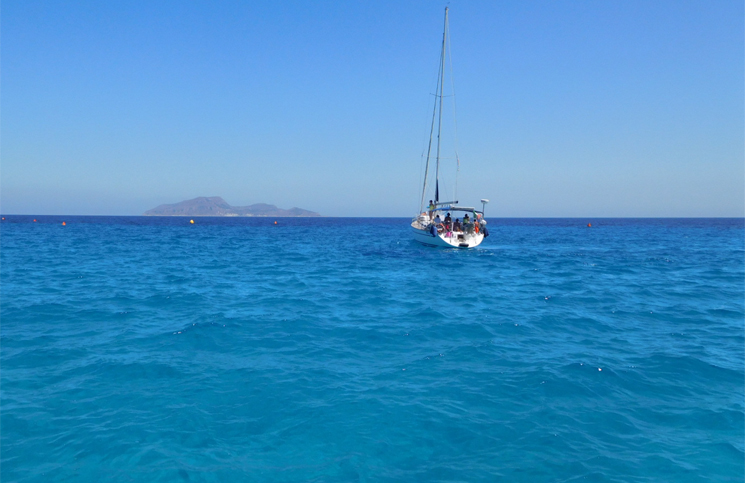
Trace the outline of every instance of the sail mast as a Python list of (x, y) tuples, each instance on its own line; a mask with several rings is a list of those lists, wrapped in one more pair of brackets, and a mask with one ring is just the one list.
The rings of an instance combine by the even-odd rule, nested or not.
[(441, 128), (442, 120), (442, 110), (443, 94), (446, 48), (446, 44), (448, 25), (448, 6), (445, 9), (445, 16), (442, 47), (441, 58), (441, 64), (440, 69), (441, 75), (439, 85), (440, 89), (439, 96), (439, 108), (438, 131), (437, 141), (436, 162), (436, 180), (435, 203), (439, 203), (439, 173), (440, 151)]

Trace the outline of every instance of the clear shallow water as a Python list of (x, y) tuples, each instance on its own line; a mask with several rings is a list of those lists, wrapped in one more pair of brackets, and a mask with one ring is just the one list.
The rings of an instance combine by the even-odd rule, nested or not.
[(492, 220), (489, 237), (479, 250), (460, 251), (420, 247), (409, 241), (407, 219), (278, 219), (197, 219), (193, 227), (183, 218), (36, 217), (7, 216), (1, 227), (1, 480), (5, 482), (90, 481), (670, 481), (742, 481), (745, 474), (744, 220)]

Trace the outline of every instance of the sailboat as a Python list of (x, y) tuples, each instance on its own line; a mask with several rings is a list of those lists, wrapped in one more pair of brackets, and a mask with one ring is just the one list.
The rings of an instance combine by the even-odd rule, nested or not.
[[(459, 248), (472, 248), (480, 245), (488, 233), (484, 216), (484, 209), (489, 200), (481, 199), (482, 206), (480, 211), (475, 208), (458, 205), (458, 201), (440, 201), (440, 174), (443, 95), (445, 72), (446, 51), (448, 44), (448, 10), (446, 6), (442, 46), (439, 67), (439, 73), (427, 152), (420, 208), (417, 215), (412, 219), (411, 226), (414, 240), (428, 246)], [(426, 194), (430, 188), (430, 166), (435, 125), (437, 119), (436, 151), (434, 158), (434, 196), (425, 207)]]

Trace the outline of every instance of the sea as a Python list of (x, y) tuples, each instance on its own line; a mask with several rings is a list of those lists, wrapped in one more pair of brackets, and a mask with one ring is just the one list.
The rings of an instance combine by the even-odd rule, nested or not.
[(410, 240), (408, 218), (212, 218), (140, 217), (5, 216), (0, 225), (0, 482), (743, 482), (745, 472), (745, 219), (490, 219), (488, 239), (474, 250), (423, 247)]

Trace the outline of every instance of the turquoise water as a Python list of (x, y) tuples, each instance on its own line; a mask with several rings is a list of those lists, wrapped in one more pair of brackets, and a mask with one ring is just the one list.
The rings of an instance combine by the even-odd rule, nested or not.
[(409, 241), (407, 219), (278, 219), (196, 219), (195, 226), (180, 218), (36, 217), (7, 216), (1, 227), (1, 478), (2, 482), (364, 481), (589, 481), (632, 482), (743, 481), (745, 474), (745, 266), (745, 224), (742, 219), (648, 220), (491, 220), (489, 237), (479, 249), (464, 251), (420, 247)]

